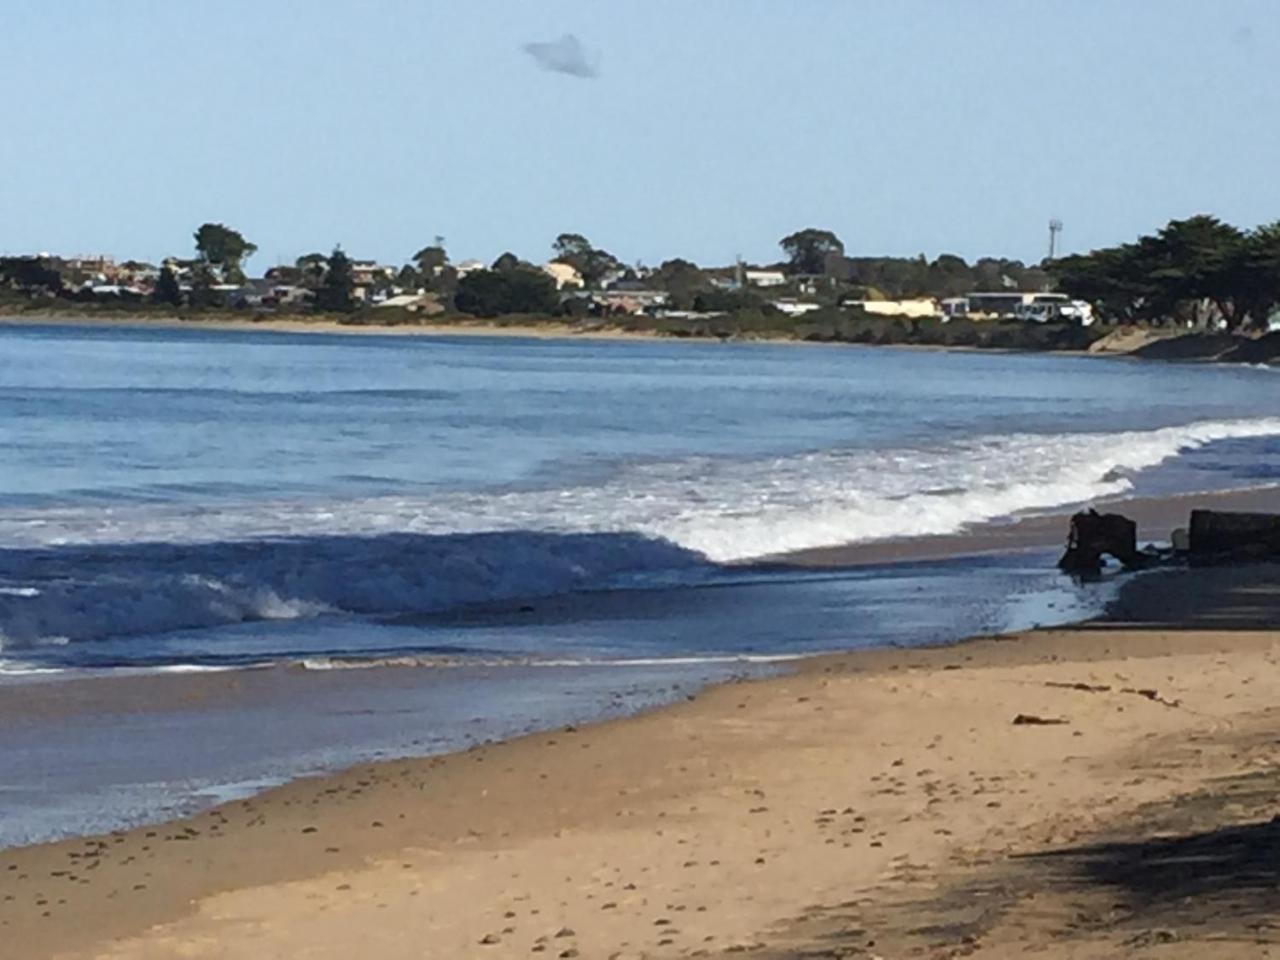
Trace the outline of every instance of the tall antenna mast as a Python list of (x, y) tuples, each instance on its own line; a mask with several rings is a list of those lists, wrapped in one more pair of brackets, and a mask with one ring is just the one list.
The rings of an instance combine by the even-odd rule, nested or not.
[(1063, 224), (1061, 220), (1057, 218), (1052, 218), (1049, 222), (1049, 234), (1050, 232), (1048, 259), (1051, 261), (1056, 258), (1058, 236), (1061, 232), (1063, 228)]

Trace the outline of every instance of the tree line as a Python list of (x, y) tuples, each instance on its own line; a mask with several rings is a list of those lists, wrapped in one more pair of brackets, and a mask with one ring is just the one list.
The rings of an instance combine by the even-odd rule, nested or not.
[[(797, 231), (780, 239), (781, 259), (758, 267), (783, 275), (780, 285), (763, 289), (743, 283), (744, 264), (706, 268), (683, 258), (669, 258), (656, 267), (631, 266), (578, 233), (561, 233), (551, 244), (551, 261), (572, 267), (587, 292), (605, 287), (663, 291), (669, 308), (697, 313), (769, 312), (778, 296), (799, 296), (832, 308), (853, 299), (948, 298), (983, 290), (1057, 290), (1094, 304), (1097, 315), (1110, 322), (1221, 324), (1233, 330), (1264, 326), (1280, 305), (1280, 221), (1247, 231), (1203, 215), (1172, 221), (1156, 233), (1126, 244), (1030, 265), (1014, 259), (986, 257), (971, 263), (950, 253), (934, 257), (850, 257), (836, 233), (816, 226)], [(481, 317), (521, 314), (581, 315), (591, 309), (589, 299), (561, 289), (542, 267), (505, 252), (486, 268), (461, 270), (451, 262), (442, 237), (435, 237), (400, 268), (367, 281), (384, 292), (409, 291), (432, 294), (442, 308)], [(222, 223), (204, 223), (193, 233), (195, 258), (166, 260), (148, 297), (166, 307), (232, 307), (223, 291), (245, 282), (244, 264), (258, 249), (244, 234)], [(339, 246), (327, 254), (309, 253), (265, 272), (268, 280), (305, 291), (305, 307), (327, 313), (349, 313), (360, 309), (353, 262)], [(0, 288), (35, 297), (71, 296), (74, 279), (61, 274), (57, 261), (31, 257), (0, 258)]]
[(1136, 241), (1055, 260), (1050, 266), (1060, 291), (1093, 303), (1099, 316), (1111, 322), (1165, 323), (1179, 322), (1200, 326), (1223, 326), (1230, 330), (1264, 328), (1280, 304), (1280, 220), (1247, 231), (1204, 214), (1170, 222), (1156, 233), (1139, 237)]

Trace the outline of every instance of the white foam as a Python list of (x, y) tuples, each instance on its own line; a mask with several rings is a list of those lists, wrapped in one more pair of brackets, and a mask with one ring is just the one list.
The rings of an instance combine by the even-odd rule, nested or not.
[(1140, 432), (1046, 436), (1020, 433), (937, 448), (850, 454), (846, 452), (818, 454), (800, 461), (779, 461), (761, 474), (753, 489), (735, 503), (706, 506), (673, 517), (657, 525), (655, 531), (721, 562), (739, 561), (808, 548), (959, 532), (969, 526), (1022, 513), (1123, 495), (1133, 489), (1134, 476), (1181, 453), (1217, 440), (1280, 436), (1280, 417), (1255, 420), (1212, 422)]
[(620, 668), (733, 665), (767, 665), (800, 660), (812, 654), (807, 652), (791, 654), (737, 654), (659, 657), (613, 658), (606, 657), (586, 658), (560, 658), (508, 657), (497, 659), (472, 656), (454, 657), (428, 655), (352, 658), (308, 657), (296, 662), (307, 671), (333, 671), (387, 668), (470, 668), (490, 666), (540, 668), (578, 668), (589, 667)]
[(18, 661), (0, 658), (0, 676), (24, 676), (44, 675), (64, 672), (57, 668), (41, 667)]
[(614, 659), (598, 658), (551, 659), (531, 661), (527, 665), (537, 667), (623, 667), (706, 666), (739, 664), (756, 665), (768, 665), (796, 661), (812, 656), (811, 652), (793, 654), (755, 655), (750, 654), (627, 658)]

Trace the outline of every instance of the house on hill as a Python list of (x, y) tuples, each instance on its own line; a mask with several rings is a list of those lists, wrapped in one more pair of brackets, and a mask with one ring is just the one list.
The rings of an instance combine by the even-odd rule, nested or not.
[(542, 266), (541, 270), (555, 281), (557, 290), (568, 288), (580, 289), (584, 287), (584, 280), (580, 272), (570, 264), (558, 261), (551, 261)]

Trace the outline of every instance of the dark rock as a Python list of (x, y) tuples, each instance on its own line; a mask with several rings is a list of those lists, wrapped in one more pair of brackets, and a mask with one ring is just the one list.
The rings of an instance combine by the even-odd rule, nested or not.
[(1137, 551), (1136, 523), (1120, 514), (1099, 514), (1093, 509), (1073, 515), (1071, 519), (1067, 547), (1057, 566), (1065, 572), (1081, 575), (1096, 575), (1101, 571), (1103, 555), (1113, 556), (1127, 567), (1134, 568), (1142, 566), (1150, 559)]

